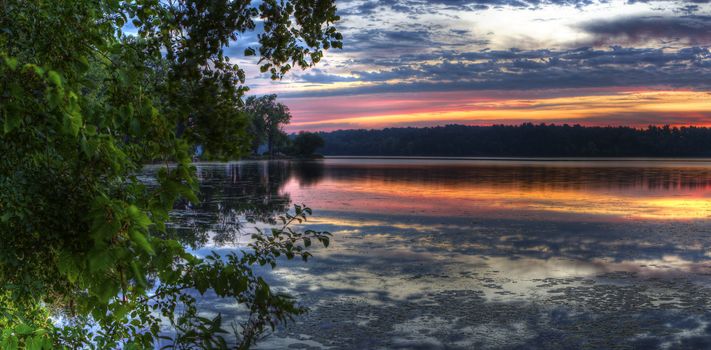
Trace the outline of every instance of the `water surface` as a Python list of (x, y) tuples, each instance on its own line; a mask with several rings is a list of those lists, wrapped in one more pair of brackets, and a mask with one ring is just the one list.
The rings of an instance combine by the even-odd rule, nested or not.
[[(711, 348), (711, 253), (711, 160), (578, 160), (327, 159), (307, 162), (274, 161), (198, 164), (204, 201), (201, 205), (176, 211), (175, 226), (199, 255), (214, 249), (225, 251), (241, 249), (248, 239), (240, 234), (266, 225), (294, 203), (305, 203), (315, 210), (308, 227), (334, 233), (332, 247), (316, 250), (310, 263), (285, 262), (273, 271), (264, 271), (273, 285), (297, 295), (312, 311), (259, 343), (261, 348), (333, 348), (342, 349), (436, 348), (459, 349), (483, 348), (524, 349), (551, 348)], [(236, 306), (207, 295), (200, 303), (204, 309), (237, 318)]]

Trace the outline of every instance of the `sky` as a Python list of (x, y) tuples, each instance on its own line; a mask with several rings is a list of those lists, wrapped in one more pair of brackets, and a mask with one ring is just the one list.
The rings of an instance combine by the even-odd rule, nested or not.
[[(291, 110), (293, 117), (287, 132), (407, 126), (519, 124), (523, 122), (594, 125), (627, 125), (637, 127), (652, 125), (711, 125), (711, 0), (678, 1), (616, 0), (336, 0), (342, 20), (336, 25), (344, 36), (343, 50), (329, 50), (317, 67), (304, 71), (296, 70), (280, 81), (272, 81), (254, 69), (247, 69), (249, 93), (257, 95), (275, 93)], [(242, 52), (243, 48), (235, 46), (233, 52)]]

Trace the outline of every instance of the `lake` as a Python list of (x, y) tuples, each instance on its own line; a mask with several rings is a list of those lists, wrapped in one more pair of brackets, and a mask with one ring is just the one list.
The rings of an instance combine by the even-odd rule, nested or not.
[[(267, 228), (274, 217), (295, 204), (306, 203), (315, 213), (305, 227), (332, 232), (332, 246), (313, 250), (314, 258), (307, 263), (286, 260), (274, 270), (261, 271), (273, 286), (296, 295), (312, 311), (261, 341), (258, 348), (343, 349), (469, 349), (678, 348), (711, 348), (711, 160), (623, 160), (477, 159), (389, 159), (332, 158), (316, 161), (255, 161), (197, 164), (204, 202), (175, 211), (173, 226), (197, 255), (243, 249), (254, 226)], [(228, 319), (240, 315), (237, 306), (208, 294), (198, 304), (208, 312), (220, 312)]]

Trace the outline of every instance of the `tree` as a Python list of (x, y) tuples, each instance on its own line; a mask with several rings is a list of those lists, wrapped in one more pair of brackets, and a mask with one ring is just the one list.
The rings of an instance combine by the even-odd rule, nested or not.
[(254, 136), (252, 147), (255, 152), (262, 143), (267, 142), (268, 154), (273, 157), (275, 146), (281, 134), (283, 135), (282, 126), (289, 123), (291, 118), (288, 107), (281, 103), (276, 102), (277, 95), (273, 94), (259, 97), (251, 96), (246, 99), (245, 106), (245, 110), (249, 116), (251, 123), (251, 131)]
[(309, 156), (314, 154), (317, 149), (325, 146), (325, 142), (323, 138), (317, 133), (305, 132), (302, 131), (294, 138), (293, 143), (294, 148), (297, 155), (305, 156)]
[(291, 141), (288, 134), (282, 130), (278, 130), (273, 137), (272, 141), (273, 153), (287, 153), (291, 145)]
[[(252, 251), (220, 257), (215, 254), (202, 259), (190, 254), (166, 228), (167, 215), (179, 198), (197, 203), (195, 168), (190, 163), (192, 150), (198, 143), (216, 159), (244, 153), (249, 147), (246, 116), (241, 111), (241, 98), (246, 89), (244, 72), (223, 53), (226, 46), (263, 23), (258, 49), (248, 48), (244, 55), (259, 55), (260, 69), (278, 80), (294, 66), (307, 68), (319, 62), (325, 49), (341, 46), (341, 36), (333, 26), (336, 8), (331, 0), (265, 0), (254, 6), (250, 1), (210, 0), (96, 0), (38, 1), (4, 0), (0, 5), (0, 241), (0, 349), (102, 348), (150, 348), (161, 335), (160, 327), (165, 321), (179, 331), (171, 338), (175, 347), (225, 348), (220, 316), (210, 319), (201, 318), (190, 290), (210, 291), (246, 306), (250, 316), (240, 327), (237, 347), (248, 348), (263, 331), (304, 311), (291, 297), (274, 292), (251, 268), (256, 265), (275, 265), (278, 256), (308, 258), (311, 240), (328, 245), (329, 235), (323, 232), (295, 232), (290, 225), (305, 220), (312, 211), (297, 205), (273, 231), (253, 235)], [(156, 185), (145, 184), (137, 175), (146, 162), (160, 162)], [(129, 19), (137, 34), (125, 33)], [(58, 316), (64, 320), (60, 325), (51, 320)]]

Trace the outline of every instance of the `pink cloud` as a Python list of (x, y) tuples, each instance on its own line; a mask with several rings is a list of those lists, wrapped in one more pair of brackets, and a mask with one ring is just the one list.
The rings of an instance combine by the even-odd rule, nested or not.
[[(677, 106), (684, 103), (684, 90), (634, 88), (603, 88), (509, 91), (496, 90), (484, 91), (416, 92), (337, 96), (281, 98), (289, 107), (293, 116), (292, 123), (286, 130), (292, 132), (303, 130), (313, 131), (358, 128), (379, 128), (391, 126), (430, 126), (456, 123), (472, 125), (517, 124), (529, 121), (533, 122), (578, 123), (588, 125), (622, 125), (639, 126), (651, 124), (694, 125), (711, 125), (710, 110), (704, 110), (705, 104), (693, 112)], [(641, 101), (663, 107), (668, 101), (670, 108), (662, 110), (628, 110), (629, 105), (638, 105)], [(688, 91), (690, 105), (704, 98), (698, 92)], [(498, 117), (477, 118), (477, 113), (486, 111), (501, 112)], [(409, 121), (407, 115), (419, 115)], [(421, 117), (432, 114), (432, 120)], [(467, 112), (472, 112), (470, 116), (463, 117)], [(662, 93), (668, 91), (672, 98)], [(449, 119), (442, 115), (452, 115)], [(526, 115), (532, 116), (528, 121)], [(388, 116), (399, 116), (392, 119)]]

